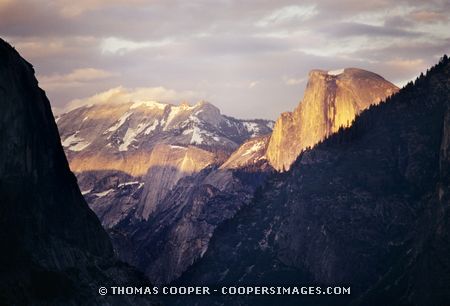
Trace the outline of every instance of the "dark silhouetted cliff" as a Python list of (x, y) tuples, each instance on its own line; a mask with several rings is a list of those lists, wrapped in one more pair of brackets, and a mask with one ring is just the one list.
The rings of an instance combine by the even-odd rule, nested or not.
[[(98, 294), (99, 286), (110, 286), (114, 284), (128, 284), (145, 283), (144, 279), (128, 266), (117, 261), (114, 256), (112, 246), (106, 233), (94, 213), (89, 209), (80, 192), (75, 177), (70, 170), (63, 150), (48, 99), (38, 85), (32, 66), (27, 62), (8, 44), (0, 39), (0, 140), (0, 244), (2, 248), (0, 255), (0, 304), (10, 305), (109, 304), (134, 304), (136, 299), (127, 297), (103, 297)], [(149, 301), (139, 300), (145, 306)]]

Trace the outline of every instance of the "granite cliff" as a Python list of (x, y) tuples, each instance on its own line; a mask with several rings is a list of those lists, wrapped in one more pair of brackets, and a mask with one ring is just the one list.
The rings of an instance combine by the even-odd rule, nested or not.
[(377, 74), (357, 68), (349, 68), (337, 71), (312, 70), (309, 74), (309, 78), (303, 99), (294, 111), (283, 113), (276, 122), (269, 143), (266, 155), (271, 165), (279, 171), (287, 170), (303, 150), (316, 144), (333, 133), (337, 132), (340, 127), (346, 127), (350, 125), (357, 114), (371, 105), (378, 103), (398, 91), (397, 87)]

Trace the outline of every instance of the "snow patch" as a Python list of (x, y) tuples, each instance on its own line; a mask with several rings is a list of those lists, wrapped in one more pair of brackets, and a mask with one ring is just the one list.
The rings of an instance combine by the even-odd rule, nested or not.
[(120, 183), (118, 186), (119, 188), (125, 186), (139, 184), (139, 181), (132, 181), (128, 182)]
[(103, 197), (114, 191), (114, 189), (108, 189), (108, 190), (98, 193), (97, 193), (92, 194), (98, 197)]
[(253, 122), (243, 122), (243, 124), (247, 131), (253, 135), (251, 136), (255, 136), (259, 133), (260, 129), (257, 123)]
[(89, 194), (92, 190), (93, 189), (88, 189), (90, 190), (81, 191), (81, 194), (84, 195)]
[(246, 156), (247, 155), (252, 154), (262, 149), (264, 144), (262, 143), (264, 142), (256, 142), (242, 154), (242, 156)]
[(194, 127), (192, 131), (192, 136), (190, 142), (192, 144), (202, 144), (204, 140), (202, 136), (202, 132), (198, 127)]
[(194, 106), (190, 106), (187, 104), (182, 104), (178, 106), (171, 106), (170, 112), (167, 118), (167, 120), (164, 127), (164, 130), (167, 130), (168, 127), (171, 122), (178, 116), (182, 113), (188, 111), (189, 111), (195, 108)]
[(188, 119), (188, 123), (191, 122), (195, 122), (193, 123), (199, 124), (201, 123), (200, 119), (197, 117), (195, 116), (198, 114), (192, 114), (194, 115), (190, 115)]
[(148, 127), (149, 123), (141, 123), (135, 128), (128, 128), (123, 138), (123, 142), (119, 147), (119, 151), (127, 151), (129, 146), (132, 142), (136, 140), (135, 137), (138, 135)]
[(192, 129), (188, 129), (183, 131), (182, 135), (187, 135), (192, 134), (190, 142), (190, 144), (200, 144), (204, 143), (206, 139), (205, 137), (211, 138), (215, 141), (218, 142), (220, 141), (220, 137), (208, 131), (202, 129), (196, 126), (195, 125)]
[(81, 131), (76, 131), (75, 133), (68, 137), (63, 141), (62, 142), (62, 146), (68, 149), (69, 150), (78, 152), (84, 149), (90, 145), (90, 142), (84, 141), (84, 139), (80, 137), (78, 137), (78, 133)]
[(132, 115), (132, 113), (130, 112), (128, 112), (126, 113), (120, 117), (118, 121), (106, 131), (103, 133), (105, 134), (109, 132), (113, 132), (120, 128), (125, 122), (128, 118), (128, 117)]
[(341, 69), (333, 70), (328, 71), (328, 75), (331, 75), (336, 76), (342, 74), (344, 72), (344, 68)]
[(145, 135), (149, 135), (152, 131), (154, 131), (159, 124), (159, 121), (157, 120), (155, 120), (152, 125), (147, 128), (144, 133)]

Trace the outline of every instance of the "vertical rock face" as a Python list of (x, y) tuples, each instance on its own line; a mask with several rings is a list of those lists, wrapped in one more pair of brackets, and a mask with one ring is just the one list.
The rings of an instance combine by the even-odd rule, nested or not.
[(341, 71), (329, 72), (321, 70), (314, 70), (309, 73), (309, 79), (303, 100), (293, 112), (283, 113), (276, 123), (268, 146), (267, 157), (271, 165), (276, 169), (281, 171), (289, 169), (302, 150), (313, 146), (331, 134), (337, 132), (339, 128), (349, 126), (357, 114), (371, 105), (377, 103), (396, 92), (398, 88), (378, 75), (364, 70), (353, 68), (348, 68)]
[[(256, 194), (253, 203), (240, 211), (228, 222), (217, 229), (204, 256), (180, 280), (181, 284), (238, 285), (281, 285), (304, 284), (326, 286), (351, 286), (351, 296), (275, 297), (271, 304), (304, 305), (446, 305), (450, 299), (450, 171), (450, 61), (445, 56), (440, 63), (386, 101), (363, 112), (348, 129), (343, 129), (313, 148), (302, 153), (290, 170), (270, 177), (262, 191)], [(230, 297), (195, 300), (196, 304), (259, 305), (268, 300), (258, 297)], [(189, 302), (184, 299), (180, 305)]]
[[(89, 209), (78, 188), (75, 177), (70, 170), (61, 144), (49, 103), (44, 93), (38, 86), (32, 66), (27, 62), (9, 45), (0, 39), (0, 139), (0, 242), (2, 249), (0, 256), (0, 304), (16, 305), (21, 304), (110, 303), (109, 297), (100, 301), (97, 292), (99, 284), (110, 285), (117, 280), (127, 280), (133, 273), (125, 268), (118, 267), (109, 238), (94, 213)], [(124, 303), (131, 302), (124, 299), (119, 299)]]

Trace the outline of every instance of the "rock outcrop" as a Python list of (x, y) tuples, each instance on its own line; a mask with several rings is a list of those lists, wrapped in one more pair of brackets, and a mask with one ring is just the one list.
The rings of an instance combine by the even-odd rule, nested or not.
[(350, 125), (357, 114), (371, 105), (376, 104), (396, 92), (398, 88), (378, 75), (368, 71), (354, 68), (348, 68), (341, 71), (329, 72), (321, 70), (312, 70), (309, 74), (309, 78), (303, 99), (294, 111), (283, 113), (276, 122), (269, 143), (266, 155), (271, 165), (279, 171), (288, 170), (300, 153), (307, 148), (313, 146), (333, 133), (337, 132), (340, 127), (346, 127)]
[(34, 76), (33, 67), (27, 62), (8, 44), (0, 39), (0, 103), (2, 110), (0, 114), (0, 219), (0, 242), (2, 249), (0, 256), (0, 305), (37, 305), (100, 304), (109, 305), (115, 303), (129, 305), (139, 302), (143, 305), (150, 304), (150, 300), (131, 297), (103, 297), (98, 294), (98, 287), (122, 284), (146, 284), (145, 280), (130, 267), (120, 262), (115, 258), (110, 240), (94, 213), (89, 209), (77, 185), (76, 179), (69, 168), (60, 140), (49, 102)]
[(445, 56), (440, 63), (383, 103), (370, 108), (359, 115), (351, 127), (341, 130), (313, 148), (302, 153), (289, 171), (271, 176), (262, 191), (257, 193), (252, 204), (240, 210), (236, 216), (216, 229), (206, 253), (180, 280), (180, 284), (234, 285), (264, 285), (351, 286), (351, 294), (335, 296), (279, 296), (213, 297), (206, 299), (183, 300), (182, 304), (194, 302), (198, 305), (222, 304), (229, 305), (259, 305), (263, 304), (306, 305), (446, 305), (450, 299), (449, 279), (450, 271), (450, 192), (449, 128), (450, 104), (450, 60)]

